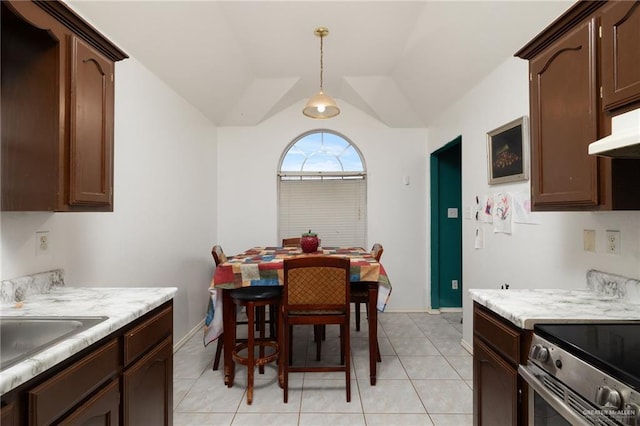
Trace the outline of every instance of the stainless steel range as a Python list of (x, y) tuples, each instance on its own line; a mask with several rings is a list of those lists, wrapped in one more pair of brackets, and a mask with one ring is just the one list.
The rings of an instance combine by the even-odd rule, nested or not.
[(529, 425), (627, 425), (640, 426), (640, 322), (629, 323), (543, 324), (535, 325), (528, 363), (519, 367), (519, 373), (529, 386)]

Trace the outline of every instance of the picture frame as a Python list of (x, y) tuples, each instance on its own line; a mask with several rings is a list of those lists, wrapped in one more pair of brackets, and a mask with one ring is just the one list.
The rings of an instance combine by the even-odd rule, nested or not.
[(488, 181), (489, 185), (528, 180), (529, 144), (529, 129), (527, 116), (522, 116), (487, 133), (487, 149)]

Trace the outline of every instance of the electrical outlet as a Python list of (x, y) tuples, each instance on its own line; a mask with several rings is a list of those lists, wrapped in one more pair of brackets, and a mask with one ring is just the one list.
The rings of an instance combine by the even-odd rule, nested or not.
[(620, 254), (620, 231), (614, 230), (606, 230), (606, 252), (610, 254)]
[(48, 255), (50, 252), (50, 240), (48, 231), (41, 231), (36, 233), (36, 256)]
[(458, 288), (458, 280), (452, 280), (451, 285), (453, 290), (457, 290)]
[(596, 232), (595, 230), (591, 230), (585, 229), (583, 232), (583, 245), (584, 251), (590, 252), (594, 252), (596, 251), (595, 247), (596, 237)]

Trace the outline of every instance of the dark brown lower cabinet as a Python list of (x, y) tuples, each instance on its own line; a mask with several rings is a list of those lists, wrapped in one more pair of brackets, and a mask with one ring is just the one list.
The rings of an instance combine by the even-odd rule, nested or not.
[(474, 400), (474, 414), (478, 419), (477, 425), (518, 425), (518, 372), (479, 339), (474, 339), (474, 386), (477, 390)]
[(162, 343), (124, 372), (123, 379), (124, 425), (141, 425), (146, 424), (159, 426), (172, 424), (172, 377), (173, 371), (172, 362), (173, 346), (170, 336)]
[(53, 376), (27, 391), (28, 399), (29, 424), (33, 426), (42, 426), (52, 424), (57, 420), (66, 416), (70, 409), (81, 403), (84, 409), (84, 401), (89, 398), (108, 381), (116, 379), (119, 371), (119, 346), (117, 338), (113, 338), (89, 353), (78, 359), (71, 365), (63, 369)]
[(5, 426), (13, 426), (19, 424), (16, 419), (17, 415), (18, 415), (17, 410), (15, 407), (16, 403), (12, 402), (5, 405), (0, 406), (0, 425)]
[(115, 426), (119, 425), (120, 399), (119, 384), (119, 380), (114, 380), (89, 400), (62, 421), (59, 425), (80, 426), (106, 426), (108, 425)]
[(141, 425), (172, 426), (173, 364), (173, 302), (169, 301), (138, 319), (24, 384), (2, 396), (0, 407), (0, 425), (5, 426), (30, 426), (51, 425), (96, 426)]
[(520, 362), (526, 362), (531, 336), (529, 332), (518, 328), (479, 304), (474, 303), (473, 371), (473, 417), (475, 426), (511, 426), (527, 424), (527, 390), (525, 384), (518, 374), (517, 368)]

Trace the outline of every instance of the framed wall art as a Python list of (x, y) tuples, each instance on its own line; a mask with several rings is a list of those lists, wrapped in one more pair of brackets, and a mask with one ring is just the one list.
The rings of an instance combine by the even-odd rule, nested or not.
[(490, 185), (524, 180), (528, 180), (528, 166), (529, 132), (527, 116), (523, 116), (487, 133), (487, 142), (488, 182)]

